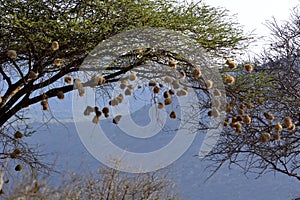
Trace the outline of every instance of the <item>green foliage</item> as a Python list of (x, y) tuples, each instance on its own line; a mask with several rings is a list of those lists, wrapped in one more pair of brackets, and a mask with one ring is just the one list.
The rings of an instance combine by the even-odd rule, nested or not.
[(0, 32), (2, 39), (0, 43), (2, 51), (10, 49), (15, 49), (20, 53), (28, 54), (30, 52), (36, 58), (44, 58), (51, 55), (47, 52), (50, 42), (56, 40), (60, 43), (62, 48), (68, 50), (63, 57), (68, 57), (81, 56), (95, 47), (98, 43), (111, 36), (129, 29), (145, 27), (158, 27), (181, 31), (191, 36), (205, 48), (219, 56), (225, 56), (228, 50), (237, 50), (246, 47), (241, 43), (248, 38), (244, 36), (242, 30), (229, 15), (227, 11), (204, 5), (177, 5), (176, 1), (167, 1), (163, 0), (153, 1), (146, 0), (138, 1), (131, 0), (127, 1), (80, 1), (76, 0), (68, 1), (33, 1), (35, 0), (24, 1), (20, 0), (16, 1), (0, 0), (0, 14), (2, 19)]

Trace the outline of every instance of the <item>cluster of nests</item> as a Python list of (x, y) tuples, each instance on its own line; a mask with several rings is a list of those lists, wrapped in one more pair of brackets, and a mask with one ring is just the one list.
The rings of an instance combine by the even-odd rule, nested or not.
[[(163, 80), (166, 85), (168, 85), (169, 86), (165, 88), (163, 84), (159, 84), (154, 80), (150, 80), (148, 84), (152, 89), (155, 95), (159, 95), (163, 97), (163, 101), (159, 101), (157, 105), (157, 109), (162, 109), (166, 106), (170, 105), (173, 103), (172, 98), (172, 96), (176, 95), (178, 97), (188, 96), (188, 89), (186, 88), (181, 88), (179, 80), (173, 79), (173, 78), (169, 76), (165, 76)], [(199, 68), (195, 68), (192, 72), (192, 76), (195, 78), (200, 78), (202, 74), (201, 70)], [(172, 119), (176, 119), (177, 117), (176, 113), (173, 109), (168, 116)], [(176, 67), (176, 63), (172, 61), (169, 62), (170, 67)], [(183, 80), (186, 76), (186, 75), (184, 71), (180, 71)]]
[[(30, 70), (28, 73), (27, 79), (25, 80), (29, 81), (34, 80), (38, 78), (38, 73), (34, 71)], [(14, 50), (8, 50), (6, 55), (10, 58), (12, 59), (16, 59), (18, 56), (17, 52)]]
[[(221, 103), (217, 98), (222, 96), (221, 92), (216, 88), (214, 88), (213, 93), (214, 97), (215, 97), (212, 104), (213, 107), (212, 108), (208, 113), (209, 116), (212, 117), (219, 117), (220, 115), (219, 109), (221, 105)], [(224, 83), (230, 85), (235, 83), (235, 78), (231, 75), (227, 74), (223, 76), (223, 79)], [(236, 64), (232, 61), (231, 60), (227, 60), (226, 63), (229, 70), (231, 70), (236, 68)], [(246, 71), (250, 73), (253, 71), (253, 66), (250, 64), (245, 64), (244, 66)], [(213, 85), (213, 82), (210, 80), (206, 80), (205, 84), (206, 82), (207, 89), (212, 89)], [(244, 119), (245, 123), (247, 123), (251, 123), (251, 119), (248, 117), (250, 116), (245, 116)], [(236, 130), (239, 134), (240, 133), (242, 132), (242, 128), (241, 128), (238, 123), (237, 126)]]
[[(94, 106), (96, 107), (87, 106), (84, 112), (84, 115), (87, 116), (91, 114), (91, 113), (95, 113), (95, 115), (92, 120), (93, 123), (97, 124), (101, 121), (100, 120), (101, 117), (103, 112), (104, 117), (107, 118), (109, 117), (109, 113), (110, 111), (108, 107), (103, 107), (101, 111), (99, 108), (100, 107)], [(113, 118), (113, 122), (114, 124), (118, 124), (122, 116), (120, 115), (118, 115)]]
[[(29, 81), (37, 79), (39, 76), (38, 72), (36, 71), (31, 70), (31, 72), (30, 70), (27, 77), (27, 81)], [(19, 56), (18, 55), (16, 50), (8, 50), (6, 54), (9, 58), (14, 59), (15, 59)], [(60, 58), (56, 58), (53, 63), (54, 63), (55, 68), (56, 67), (61, 67), (63, 65), (64, 61), (64, 60)], [(53, 41), (51, 45), (51, 50), (56, 51), (59, 49), (59, 43), (57, 41)]]
[[(54, 61), (54, 66), (57, 67), (61, 67), (64, 61), (64, 60), (60, 58), (56, 58)], [(54, 51), (60, 50), (59, 49), (59, 43), (57, 41), (53, 41), (51, 45), (51, 49)]]
[[(228, 65), (228, 69), (233, 70), (231, 69), (235, 69), (237, 67), (235, 63), (231, 60), (227, 60), (226, 63)], [(251, 64), (248, 63), (244, 65), (245, 70), (250, 73), (252, 72), (254, 68), (253, 67)]]
[[(83, 84), (79, 78), (77, 78), (73, 80), (74, 88), (75, 90), (76, 88), (80, 97), (85, 96), (85, 89), (83, 85)], [(91, 82), (90, 80), (91, 84), (90, 86), (102, 85), (103, 84), (106, 82), (105, 78), (102, 76), (93, 76)], [(46, 96), (45, 97), (41, 102), (42, 108), (45, 111), (49, 110), (48, 100)], [(56, 95), (58, 99), (63, 100), (65, 96), (63, 91), (57, 91)], [(67, 84), (71, 84), (72, 82), (72, 77), (70, 76), (65, 76), (64, 78), (64, 82)]]
[[(187, 88), (181, 88), (180, 81), (169, 76), (165, 76), (162, 81), (168, 85), (167, 90), (161, 83), (157, 83), (155, 80), (150, 80), (147, 85), (152, 88), (153, 93), (157, 95), (161, 95), (163, 97), (163, 101), (159, 101), (157, 105), (158, 109), (162, 109), (166, 106), (172, 104), (172, 96), (175, 95), (179, 97), (188, 95), (188, 91)], [(137, 79), (136, 73), (130, 73), (127, 78), (121, 80), (119, 86), (124, 92), (124, 96), (128, 96), (132, 95), (135, 87), (134, 83)], [(124, 97), (123, 94), (120, 94), (114, 98), (110, 100), (109, 105), (113, 106), (117, 106), (118, 104), (122, 103)], [(211, 112), (211, 115), (216, 117), (221, 116), (217, 108), (221, 105), (220, 100), (215, 100), (214, 105), (215, 106)], [(200, 68), (196, 67), (191, 71), (191, 77), (196, 79), (201, 77), (202, 75)], [(226, 74), (225, 81), (226, 83), (230, 84), (234, 83), (234, 77)], [(213, 80), (206, 80), (205, 83), (207, 89), (213, 89)], [(173, 68), (177, 68), (177, 63), (174, 61), (169, 61), (168, 63), (169, 67)], [(230, 69), (233, 69), (237, 66), (231, 61), (226, 61)], [(170, 112), (170, 118), (175, 119), (177, 118), (175, 110)], [(214, 93), (215, 97), (220, 97), (221, 93), (218, 89), (214, 89)], [(186, 71), (180, 70), (181, 79), (185, 79), (186, 75)], [(143, 87), (139, 84), (137, 84), (137, 88)], [(251, 65), (246, 65), (248, 70), (249, 66), (253, 68)], [(142, 53), (142, 49), (140, 49), (138, 53)]]
[[(163, 84), (159, 84), (154, 80), (150, 80), (148, 85), (152, 88), (153, 88), (153, 93), (156, 95), (160, 95), (163, 97), (163, 101), (159, 101), (157, 104), (157, 109), (162, 109), (166, 106), (170, 105), (173, 103), (172, 98), (172, 96), (176, 95), (178, 97), (188, 96), (188, 91), (187, 87), (181, 88), (180, 81), (171, 77), (167, 75), (167, 76), (164, 77), (163, 81), (168, 87), (164, 88)], [(202, 75), (200, 68), (196, 67), (191, 71), (191, 76), (196, 79), (201, 77)], [(173, 109), (168, 116), (172, 119), (176, 119), (177, 115), (176, 113)], [(177, 63), (173, 61), (169, 61), (169, 66), (173, 68), (175, 68), (177, 64)], [(186, 77), (186, 72), (182, 70), (181, 72), (180, 70), (181, 79), (185, 79)], [(208, 80), (206, 84), (209, 90), (209, 88), (213, 85), (212, 81)]]
[[(243, 126), (242, 124), (249, 125), (252, 123), (252, 117), (245, 113), (247, 109), (249, 110), (254, 108), (253, 104), (250, 102), (247, 104), (240, 104), (237, 108), (237, 117), (236, 115), (232, 116), (231, 120), (231, 122), (229, 118), (226, 118), (224, 122), (224, 126), (230, 126), (230, 127), (235, 129), (236, 133), (241, 134), (242, 134), (242, 130)], [(290, 117), (285, 117), (282, 122), (274, 122), (275, 118), (274, 115), (268, 112), (264, 112), (263, 114), (263, 118), (273, 124), (271, 124), (273, 131), (273, 140), (278, 141), (281, 139), (279, 133), (285, 128), (290, 131), (294, 131), (296, 128), (296, 126), (292, 121)], [(267, 132), (261, 132), (259, 135), (258, 139), (261, 143), (265, 143), (270, 141), (272, 138), (271, 139), (271, 134)], [(234, 102), (230, 102), (227, 106), (225, 111), (229, 114), (233, 112), (234, 107), (236, 106)], [(262, 98), (258, 98), (257, 101), (258, 104), (261, 105), (265, 102)]]
[[(235, 129), (235, 131), (239, 134), (243, 133), (242, 132), (242, 124), (243, 122), (246, 126), (252, 123), (252, 119), (249, 115), (245, 113), (245, 109), (251, 109), (254, 107), (252, 103), (248, 103), (247, 105), (241, 104), (237, 110), (237, 116), (233, 116), (230, 123), (229, 122), (229, 118), (226, 118), (224, 122), (224, 126), (229, 126)], [(283, 130), (283, 127), (290, 131), (294, 131), (296, 127), (295, 125), (289, 117), (285, 117), (283, 120), (283, 123), (279, 122), (276, 122), (276, 123), (272, 125), (274, 131), (273, 136), (273, 140), (278, 141), (280, 140), (280, 136), (279, 132)], [(258, 139), (261, 143), (265, 143), (270, 141), (271, 139), (271, 134), (267, 132), (261, 132), (258, 138)], [(275, 118), (274, 115), (273, 115), (268, 112), (264, 112), (263, 115), (265, 119), (271, 122), (273, 122)], [(229, 75), (225, 75), (224, 78), (224, 82), (228, 84), (230, 84), (234, 83), (234, 77), (233, 77)], [(232, 113), (235, 104), (232, 102), (227, 105), (226, 110), (227, 113)], [(236, 68), (236, 64), (232, 61), (227, 59), (226, 64), (227, 64), (229, 69), (234, 69)], [(250, 64), (245, 64), (244, 67), (247, 72), (251, 73), (253, 70), (253, 66)], [(264, 99), (262, 98), (257, 98), (257, 102), (259, 106), (260, 105), (264, 104)]]
[[(151, 80), (148, 82), (148, 86), (153, 89), (153, 93), (157, 95), (160, 94), (164, 97), (164, 102), (158, 102), (158, 108), (161, 109), (166, 105), (172, 105), (172, 95), (176, 95), (179, 97), (188, 95), (187, 89), (181, 89), (179, 80), (175, 80), (169, 76), (164, 77), (164, 82), (171, 85), (172, 89), (166, 90), (162, 84), (158, 84), (155, 80)], [(132, 95), (135, 88), (134, 82), (138, 79), (136, 73), (132, 72), (127, 77), (120, 80), (119, 88), (124, 92), (119, 94), (108, 102), (110, 106), (117, 106), (123, 102), (124, 96), (128, 96)], [(89, 115), (92, 112), (97, 112), (92, 121), (94, 123), (98, 123), (100, 120), (101, 112), (95, 110), (95, 108), (88, 106), (84, 112), (85, 115)], [(192, 73), (195, 78), (199, 78), (202, 74), (199, 68), (196, 68)], [(113, 123), (118, 124), (122, 116), (118, 115), (113, 119)], [(177, 118), (175, 111), (170, 111), (170, 118), (175, 119)], [(103, 107), (107, 110), (106, 114), (103, 109), (102, 111), (107, 118), (109, 113), (108, 107)], [(176, 67), (176, 63), (170, 60), (169, 65), (171, 67)], [(137, 84), (137, 89), (142, 88), (141, 84)]]
[[(18, 148), (15, 148), (9, 155), (10, 158), (15, 159), (19, 156), (21, 156), (19, 155), (23, 152)], [(22, 138), (23, 138), (23, 132), (22, 134), (19, 130), (15, 132), (14, 135), (14, 139), (18, 140)], [(22, 165), (18, 164), (15, 167), (15, 171), (21, 171), (22, 169)]]
[[(229, 84), (233, 84), (235, 82), (235, 78), (232, 76), (227, 74), (223, 76), (224, 82), (224, 83)], [(229, 70), (232, 70), (236, 68), (236, 64), (232, 61), (231, 60), (227, 60), (226, 63), (228, 67)], [(250, 64), (245, 64), (244, 67), (247, 72), (251, 73), (253, 71), (254, 67)]]
[[(294, 131), (296, 128), (296, 126), (292, 121), (290, 117), (285, 117), (284, 116), (282, 124), (281, 122), (276, 122), (275, 126), (274, 124), (273, 127), (275, 132), (274, 132), (273, 136), (273, 140), (278, 141), (281, 139), (280, 136), (279, 132), (283, 130), (283, 127), (290, 131)], [(271, 134), (267, 132), (262, 132), (259, 136), (259, 141), (263, 143), (269, 142), (271, 139)], [(274, 120), (274, 116), (269, 114), (270, 113), (264, 113), (265, 117), (269, 120)]]

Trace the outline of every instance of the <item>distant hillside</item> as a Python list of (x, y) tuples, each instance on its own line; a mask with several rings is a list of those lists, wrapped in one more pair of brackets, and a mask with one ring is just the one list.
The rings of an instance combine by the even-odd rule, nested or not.
[[(260, 200), (272, 199), (277, 200), (291, 199), (296, 197), (300, 193), (299, 189), (300, 183), (294, 179), (278, 174), (275, 176), (272, 174), (268, 174), (258, 179), (253, 176), (247, 178), (236, 169), (229, 170), (227, 169), (222, 169), (208, 181), (204, 183), (205, 178), (208, 176), (209, 172), (204, 170), (207, 164), (202, 162), (196, 157), (193, 156), (199, 151), (199, 143), (201, 143), (202, 137), (197, 137), (190, 149), (178, 160), (170, 167), (171, 173), (179, 183), (180, 194), (186, 199), (201, 199), (205, 200), (218, 199), (231, 200), (236, 199), (251, 200), (255, 199)], [(57, 170), (62, 171), (68, 169), (79, 171), (84, 171), (88, 169), (97, 169), (101, 164), (88, 153), (82, 144), (77, 134), (73, 123), (66, 123), (63, 125), (56, 123), (52, 123), (46, 128), (39, 129), (38, 133), (27, 139), (31, 143), (37, 143), (45, 145), (41, 148), (48, 153), (55, 153), (46, 158), (50, 160), (56, 159), (57, 165)], [(112, 131), (110, 137), (117, 143), (125, 142), (124, 137), (120, 137), (121, 132)], [(171, 138), (167, 135), (154, 138), (150, 144), (161, 144), (168, 141)], [(51, 177), (52, 182), (56, 184), (61, 176), (59, 173)], [(130, 145), (134, 148), (140, 145), (133, 141)], [(38, 127), (41, 124), (31, 124)], [(110, 122), (102, 121), (108, 125)]]

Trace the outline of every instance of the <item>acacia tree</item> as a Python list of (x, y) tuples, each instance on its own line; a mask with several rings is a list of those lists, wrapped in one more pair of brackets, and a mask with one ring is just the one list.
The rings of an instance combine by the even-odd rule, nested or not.
[(229, 104), (227, 108), (228, 117), (225, 121), (225, 127), (217, 146), (209, 155), (207, 159), (212, 161), (216, 172), (223, 164), (235, 165), (239, 166), (247, 173), (257, 173), (259, 176), (270, 171), (283, 173), (289, 176), (294, 177), (300, 180), (299, 140), (300, 114), (300, 97), (299, 46), (300, 37), (299, 30), (300, 26), (299, 21), (300, 17), (299, 12), (299, 7), (296, 7), (291, 14), (291, 19), (280, 25), (275, 20), (268, 23), (268, 26), (272, 32), (270, 46), (266, 49), (261, 58), (256, 61), (256, 65), (251, 75), (246, 75), (241, 69), (245, 67), (249, 69), (249, 65), (243, 66), (241, 65), (232, 71), (236, 77), (236, 84), (232, 87), (227, 89), (227, 96)]
[[(113, 2), (83, 2), (71, 1), (67, 3), (61, 2), (39, 2), (23, 1), (17, 2), (1, 1), (1, 14), (3, 18), (1, 29), (1, 59), (3, 80), (8, 84), (2, 90), (1, 115), (0, 126), (2, 126), (19, 111), (28, 106), (44, 99), (43, 95), (33, 96), (35, 91), (45, 88), (69, 73), (77, 71), (88, 52), (100, 42), (115, 34), (134, 27), (161, 27), (186, 32), (211, 53), (221, 57), (230, 55), (232, 49), (236, 50), (245, 48), (240, 42), (246, 39), (235, 23), (222, 20), (227, 18), (227, 13), (207, 6), (199, 6), (195, 5), (174, 7), (172, 1), (138, 2)], [(48, 98), (56, 96), (58, 90), (53, 90), (47, 94)], [(61, 89), (66, 93), (73, 89), (72, 85)], [(6, 70), (10, 66), (15, 70)], [(135, 15), (130, 15), (131, 11)]]
[[(84, 87), (93, 85), (99, 91), (103, 91), (106, 87), (119, 82), (129, 89), (127, 93), (132, 93), (132, 88), (120, 79), (120, 75), (125, 74), (143, 65), (148, 61), (164, 66), (174, 68), (179, 67), (178, 71), (188, 79), (199, 92), (203, 91), (207, 94), (212, 82), (207, 82), (203, 79), (194, 79), (201, 77), (201, 71), (183, 58), (177, 53), (167, 51), (163, 49), (134, 49), (125, 55), (121, 55), (117, 61), (100, 76), (95, 69), (84, 68), (85, 74), (89, 71), (95, 75), (95, 79), (83, 82), (76, 78), (76, 73), (82, 70), (81, 65), (86, 57), (97, 44), (121, 32), (135, 28), (152, 27), (163, 28), (181, 32), (187, 35), (217, 60), (233, 56), (245, 48), (249, 38), (245, 36), (240, 28), (228, 14), (227, 11), (199, 4), (190, 4), (178, 5), (173, 1), (133, 1), (82, 1), (78, 0), (66, 1), (22, 1), (24, 0), (14, 1), (0, 0), (0, 7), (1, 20), (0, 32), (1, 36), (0, 45), (1, 100), (0, 105), (1, 147), (1, 159), (4, 166), (1, 174), (2, 180), (4, 172), (8, 165), (12, 164), (16, 171), (20, 171), (24, 165), (33, 170), (52, 170), (40, 161), (38, 152), (26, 144), (22, 139), (23, 135), (28, 136), (33, 133), (27, 131), (26, 120), (27, 107), (37, 103), (41, 103), (41, 109), (45, 111), (49, 110), (48, 99), (55, 97), (63, 99), (65, 93), (78, 90), (80, 96), (85, 95)], [(164, 86), (148, 83), (148, 87), (155, 93)], [(92, 121), (97, 123), (101, 112), (94, 108), (85, 112), (96, 112), (96, 118)], [(209, 103), (209, 97), (206, 102), (199, 103), (206, 113)], [(181, 82), (173, 79), (178, 77), (172, 77), (173, 87), (180, 87)], [(164, 105), (172, 104), (171, 98), (166, 98)], [(170, 118), (176, 118), (176, 113), (170, 113)], [(180, 95), (187, 95), (183, 89)], [(111, 100), (110, 105), (117, 103)], [(218, 115), (216, 109), (213, 115)], [(210, 128), (206, 125), (201, 128)], [(113, 120), (116, 124), (118, 118)]]

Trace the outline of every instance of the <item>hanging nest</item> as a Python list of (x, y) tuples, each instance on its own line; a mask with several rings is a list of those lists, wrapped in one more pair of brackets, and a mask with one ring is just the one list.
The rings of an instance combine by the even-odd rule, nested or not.
[(95, 115), (92, 120), (92, 123), (97, 124), (100, 122), (100, 117), (99, 117), (96, 115)]
[(135, 89), (134, 88), (134, 85), (133, 84), (129, 84), (128, 86), (127, 84), (127, 88), (131, 90)]
[(132, 91), (131, 90), (127, 88), (128, 89), (126, 89), (124, 94), (127, 96), (128, 96), (132, 95)]
[(121, 82), (121, 84), (123, 84), (127, 85), (128, 84), (128, 80), (126, 79), (122, 79)]
[(227, 118), (229, 117), (225, 118), (223, 125), (224, 126), (228, 126), (229, 122), (229, 118)]
[(243, 117), (243, 122), (248, 125), (251, 124), (252, 120), (250, 116), (247, 114)]
[(239, 109), (238, 112), (239, 115), (244, 115), (245, 113), (246, 112), (242, 109)]
[(86, 116), (91, 115), (89, 114), (95, 111), (95, 109), (93, 107), (89, 106), (87, 106), (84, 112), (85, 117)]
[(247, 109), (253, 109), (254, 107), (252, 103), (250, 101), (247, 105)]
[(21, 155), (21, 150), (19, 148), (15, 148), (17, 149), (14, 149), (13, 154), (19, 155), (20, 153)]
[(17, 52), (14, 50), (8, 50), (7, 52), (7, 56), (12, 59), (18, 58), (17, 57)]
[(124, 90), (127, 86), (126, 84), (122, 83), (120, 85), (120, 89)]
[(128, 77), (129, 80), (132, 81), (136, 81), (137, 79), (137, 77), (135, 73), (131, 73)]
[(54, 63), (56, 67), (60, 67), (63, 63), (64, 60), (60, 58), (56, 58), (54, 61)]
[(114, 117), (113, 122), (114, 124), (118, 124), (120, 122), (122, 115), (116, 115), (118, 116)]
[(177, 64), (175, 61), (169, 61), (169, 63), (168, 63), (171, 68), (176, 68)]
[(157, 109), (163, 109), (164, 108), (164, 104), (165, 103), (159, 102), (157, 107), (159, 108)]
[(156, 81), (152, 80), (150, 80), (148, 85), (153, 87), (157, 85)]
[(57, 94), (58, 99), (63, 100), (64, 99), (64, 95), (63, 91), (58, 91)]
[(196, 68), (192, 71), (192, 76), (195, 78), (199, 78), (202, 76), (202, 72), (201, 71), (198, 67)]
[(213, 93), (215, 97), (221, 97), (222, 95), (222, 93), (216, 88)]
[(64, 78), (64, 82), (68, 84), (71, 84), (72, 80), (72, 77), (68, 76), (65, 76)]
[(233, 107), (227, 104), (225, 111), (225, 112), (229, 114), (233, 111)]
[(115, 98), (113, 99), (108, 103), (112, 106), (117, 106), (119, 104), (119, 100), (117, 98)]
[(166, 100), (166, 98), (170, 98), (171, 96), (169, 92), (170, 91), (165, 91), (163, 94), (163, 96)]
[(57, 41), (53, 41), (51, 45), (51, 49), (54, 51), (58, 50), (59, 48), (59, 43)]
[(172, 99), (170, 98), (166, 98), (164, 101), (165, 106), (166, 105), (168, 105), (172, 104)]
[(170, 95), (174, 95), (175, 93), (176, 92), (172, 89), (171, 89), (168, 91)]
[(205, 82), (207, 89), (211, 89), (213, 86), (213, 81), (211, 80), (206, 80)]
[(107, 107), (103, 107), (102, 111), (104, 114), (108, 114), (109, 112), (109, 108)]
[(159, 93), (160, 89), (158, 86), (154, 86), (153, 91), (155, 94)]
[(264, 132), (260, 134), (259, 138), (259, 142), (264, 143), (269, 142), (271, 138), (271, 137), (270, 133)]
[(237, 121), (235, 125), (236, 131), (236, 133), (241, 134), (242, 132), (242, 124), (238, 122)]
[(235, 78), (234, 77), (230, 75), (226, 75), (224, 79), (226, 84), (233, 84), (235, 82)]
[(74, 89), (84, 88), (83, 87), (83, 85), (80, 79), (76, 78), (78, 79), (74, 79)]
[(102, 113), (100, 110), (96, 110), (98, 111), (95, 111), (95, 113), (97, 117), (101, 117)]
[(46, 111), (49, 109), (48, 100), (46, 99), (41, 101), (42, 108), (45, 112)]
[(283, 123), (286, 128), (289, 129), (293, 126), (293, 123), (290, 117), (286, 117), (283, 119)]
[(15, 171), (19, 171), (17, 172), (22, 171), (22, 166), (19, 164), (15, 166)]
[(272, 121), (274, 120), (274, 115), (269, 114), (271, 113), (265, 112), (264, 115), (267, 120)]
[(119, 104), (123, 102), (124, 97), (123, 94), (119, 94), (116, 98), (116, 100), (117, 100)]
[(80, 97), (85, 96), (85, 89), (83, 87), (78, 89), (78, 93)]
[(38, 73), (34, 72), (35, 71), (30, 71), (28, 75), (28, 82), (30, 80), (34, 80), (38, 78)]
[(282, 131), (283, 129), (283, 128), (280, 122), (277, 122), (274, 127), (275, 130), (278, 131)]
[(245, 64), (244, 66), (246, 71), (250, 73), (253, 71), (253, 66), (250, 64)]
[(220, 113), (217, 108), (212, 108), (211, 112), (211, 116), (216, 118), (219, 117), (220, 117)]
[(188, 92), (184, 89), (180, 89), (182, 90), (178, 90), (176, 94), (178, 97), (183, 96), (187, 96), (188, 94)]
[(106, 80), (103, 76), (99, 76), (98, 79), (98, 85), (102, 85), (105, 84)]
[(264, 99), (260, 97), (261, 98), (257, 98), (257, 102), (259, 105), (263, 105), (264, 103)]
[(181, 76), (181, 80), (182, 78), (184, 80), (186, 77), (186, 72), (182, 70), (179, 72)]
[(221, 103), (220, 100), (216, 99), (214, 99), (213, 104), (214, 107), (219, 108), (221, 107)]
[(24, 136), (23, 135), (20, 131), (16, 131), (14, 134), (14, 138), (16, 139), (20, 139)]
[(236, 68), (236, 64), (231, 60), (227, 60), (226, 63), (227, 64), (229, 69), (235, 69)]
[(273, 139), (276, 141), (280, 141), (281, 138), (279, 134), (277, 133), (276, 132), (273, 136)]
[(169, 115), (171, 119), (176, 119), (177, 117), (177, 116), (175, 111), (171, 111), (170, 115)]
[(291, 126), (287, 128), (288, 130), (293, 131), (296, 129), (296, 125), (294, 124), (291, 125)]

